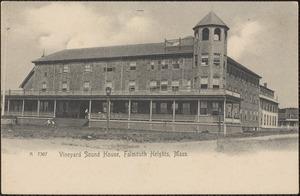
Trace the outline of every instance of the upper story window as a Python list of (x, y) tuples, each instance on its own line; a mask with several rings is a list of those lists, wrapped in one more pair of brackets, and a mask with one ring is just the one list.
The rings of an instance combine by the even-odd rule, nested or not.
[(208, 28), (204, 28), (202, 31), (202, 40), (209, 40), (209, 29)]
[(68, 86), (67, 82), (63, 82), (62, 85), (62, 90), (65, 91), (67, 90)]
[(214, 31), (214, 41), (220, 41), (221, 31), (219, 28), (216, 28)]
[(220, 54), (216, 53), (214, 53), (214, 65), (220, 65)]
[(214, 77), (213, 80), (213, 87), (214, 89), (218, 89), (219, 87), (219, 77)]
[(44, 72), (44, 76), (47, 77), (47, 72)]
[(201, 89), (207, 89), (208, 87), (208, 77), (201, 77), (200, 80), (201, 86), (200, 84)]
[(91, 66), (88, 64), (86, 64), (84, 68), (85, 68), (85, 72), (90, 72), (91, 70)]
[(63, 73), (68, 73), (69, 71), (69, 66), (68, 65), (64, 65), (63, 68)]
[(179, 69), (180, 65), (176, 63), (177, 64), (173, 64), (173, 69)]
[(89, 82), (84, 82), (83, 86), (84, 90), (84, 91), (88, 91), (89, 89)]
[(172, 83), (172, 91), (178, 91), (179, 89), (179, 80), (173, 80)]
[(163, 80), (162, 82), (161, 80), (161, 91), (167, 91), (168, 83), (168, 81), (167, 80)]
[(106, 83), (106, 87), (108, 87), (112, 89), (113, 89), (113, 83), (111, 81), (107, 81)]
[(130, 65), (130, 70), (136, 70), (136, 62), (131, 62)]
[(150, 81), (150, 89), (151, 91), (155, 91), (157, 88), (157, 81)]
[(132, 80), (130, 81), (129, 82), (129, 90), (131, 91), (135, 91), (135, 82), (136, 81)]
[(225, 30), (225, 40), (227, 40), (227, 30)]
[(191, 88), (191, 80), (187, 80), (187, 87), (190, 88)]
[(155, 61), (153, 60), (152, 59), (150, 63), (151, 67), (151, 70), (154, 70), (155, 68)]
[(42, 84), (42, 91), (46, 91), (47, 89), (47, 84), (48, 83), (44, 82)]
[(203, 53), (201, 59), (201, 65), (203, 66), (207, 66), (208, 64), (208, 53)]
[(114, 68), (112, 67), (106, 67), (108, 68), (104, 67), (104, 72), (110, 72), (114, 71)]

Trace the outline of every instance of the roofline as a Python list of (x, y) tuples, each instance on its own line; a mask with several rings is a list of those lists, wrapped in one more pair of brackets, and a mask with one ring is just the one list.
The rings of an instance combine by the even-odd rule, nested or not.
[(32, 69), (28, 74), (21, 84), (20, 84), (19, 88), (23, 88), (26, 83), (31, 77), (35, 70), (34, 69), (36, 68), (33, 67)]
[(209, 26), (213, 26), (224, 27), (227, 29), (225, 30), (230, 30), (230, 28), (226, 25), (210, 24), (205, 24), (207, 25), (195, 25), (197, 26), (193, 27), (193, 31), (194, 30), (199, 27), (202, 27), (207, 26), (205, 27)]
[(239, 63), (228, 56), (227, 55), (228, 60), (233, 62), (234, 65), (238, 65), (239, 66), (245, 71), (259, 78), (263, 78), (257, 74), (244, 66)]
[(108, 57), (90, 58), (71, 59), (55, 60), (37, 61), (36, 60), (31, 63), (40, 64), (51, 62), (58, 62), (75, 61), (87, 61), (98, 60), (115, 59), (120, 59), (141, 57), (158, 56), (164, 56), (181, 55), (189, 55), (189, 54), (193, 55), (193, 51), (181, 51), (183, 52), (173, 53), (164, 53), (156, 54), (144, 55), (126, 56), (122, 56)]

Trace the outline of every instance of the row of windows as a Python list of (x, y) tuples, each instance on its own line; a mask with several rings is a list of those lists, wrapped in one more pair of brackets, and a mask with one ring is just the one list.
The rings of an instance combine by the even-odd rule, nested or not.
[[(208, 66), (209, 62), (209, 54), (207, 53), (202, 53), (201, 56), (201, 64), (199, 65), (204, 66)], [(218, 66), (219, 64), (220, 66), (220, 54), (218, 53), (214, 53), (213, 62), (213, 64)], [(198, 66), (198, 55), (195, 55), (195, 66)]]
[(277, 104), (274, 104), (267, 101), (261, 100), (261, 108), (267, 111), (277, 113)]
[(260, 94), (264, 95), (271, 98), (274, 98), (274, 92), (269, 91), (262, 88), (260, 88)]
[(238, 79), (246, 83), (250, 83), (253, 87), (254, 86), (258, 87), (259, 83), (259, 79), (256, 78), (251, 76), (248, 74), (244, 72), (229, 65), (227, 67), (227, 72), (229, 76), (233, 76)]
[[(219, 28), (215, 28), (214, 31), (213, 40), (216, 41), (221, 41), (221, 29)], [(208, 28), (204, 28), (202, 31), (202, 40), (205, 41), (205, 40), (209, 40), (209, 30)], [(195, 36), (198, 41), (199, 38), (199, 32), (197, 31), (195, 31)], [(225, 40), (227, 40), (227, 32), (225, 29)]]
[(241, 120), (242, 119), (245, 121), (258, 121), (258, 111), (255, 111), (249, 110), (249, 117), (248, 114), (248, 110), (245, 109), (244, 114), (243, 115), (243, 111), (244, 110), (240, 109)]
[(239, 93), (237, 88), (235, 88), (233, 89), (230, 84), (227, 88), (228, 90), (233, 91), (240, 94), (241, 98), (245, 99), (244, 100), (244, 101), (257, 104), (258, 102), (258, 98), (257, 98), (255, 93), (252, 94), (251, 92), (249, 95), (249, 97), (247, 91), (243, 91), (243, 88), (242, 90), (241, 88)]
[(274, 116), (263, 114), (265, 115), (261, 116), (261, 124), (263, 124), (265, 126), (277, 126), (277, 120), (276, 116)]
[[(200, 88), (203, 89), (207, 89), (208, 87), (208, 77), (200, 77)], [(218, 89), (220, 85), (220, 82), (219, 77), (213, 77), (213, 87), (214, 89)], [(198, 77), (195, 77), (194, 80), (194, 81), (195, 86), (198, 82)]]

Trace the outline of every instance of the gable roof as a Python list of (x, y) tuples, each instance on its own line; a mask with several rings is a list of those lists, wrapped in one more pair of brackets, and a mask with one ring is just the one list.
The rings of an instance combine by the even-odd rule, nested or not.
[[(193, 40), (191, 43), (191, 47), (183, 47), (179, 50), (166, 50), (165, 42), (159, 43), (138, 44), (132, 45), (125, 45), (115, 46), (101, 47), (87, 48), (75, 49), (71, 49), (63, 50), (47, 56), (40, 58), (36, 60), (32, 61), (33, 63), (46, 62), (57, 61), (76, 60), (95, 59), (108, 58), (127, 57), (144, 56), (155, 55), (174, 54), (178, 54), (193, 53)], [(193, 39), (193, 37), (187, 37), (183, 39), (185, 40)]]
[(229, 28), (215, 13), (211, 11), (211, 12), (208, 13), (204, 18), (199, 21), (193, 29), (197, 28), (197, 27), (213, 25), (219, 26), (223, 26), (224, 27), (228, 30), (229, 30)]
[(35, 68), (32, 68), (32, 69), (23, 81), (20, 85), (19, 88), (24, 88), (25, 85), (32, 76), (34, 74)]

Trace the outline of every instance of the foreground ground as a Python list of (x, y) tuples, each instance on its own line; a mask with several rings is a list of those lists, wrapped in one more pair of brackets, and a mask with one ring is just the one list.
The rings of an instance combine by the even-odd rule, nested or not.
[[(290, 193), (298, 193), (299, 178), (298, 133), (294, 131), (278, 131), (237, 134), (230, 137), (221, 137), (218, 141), (218, 135), (206, 133), (192, 133), (188, 134), (121, 130), (113, 130), (108, 133), (103, 130), (85, 128), (59, 128), (55, 129), (42, 127), (20, 125), (3, 127), (1, 131), (2, 169), (2, 193), (37, 194), (119, 194), (123, 193), (128, 194), (167, 194), (232, 194), (267, 193), (271, 194)], [(126, 152), (144, 152), (148, 155), (144, 157), (125, 157)], [(66, 157), (59, 155), (63, 153), (81, 153), (81, 157)], [(104, 157), (105, 153), (119, 153), (120, 157)], [(99, 153), (100, 157), (86, 157), (86, 153)], [(184, 156), (174, 156), (176, 152), (181, 152)], [(160, 156), (151, 156), (153, 152)], [(170, 156), (161, 156), (167, 153)]]

